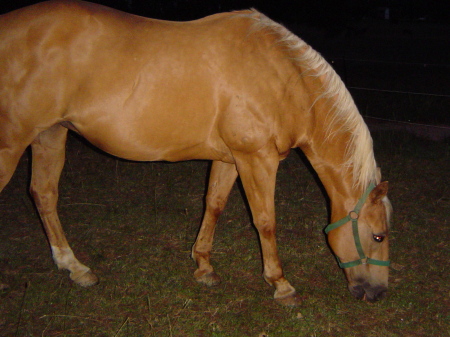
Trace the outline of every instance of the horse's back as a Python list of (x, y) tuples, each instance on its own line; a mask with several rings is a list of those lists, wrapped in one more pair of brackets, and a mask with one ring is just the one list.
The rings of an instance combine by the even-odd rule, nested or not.
[(249, 103), (262, 106), (271, 100), (261, 90), (273, 89), (275, 82), (264, 76), (264, 56), (261, 46), (264, 35), (253, 37), (251, 27), (254, 19), (235, 13), (224, 13), (189, 22), (173, 22), (150, 19), (132, 15), (101, 6), (77, 1), (48, 1), (0, 17), (0, 113), (23, 117), (20, 123), (33, 134), (60, 122), (68, 122), (89, 140), (106, 151), (118, 156), (140, 160), (177, 160), (199, 158), (231, 160), (230, 146), (256, 148), (268, 140), (260, 138), (271, 137), (266, 121), (262, 121), (260, 116), (252, 121), (252, 113), (242, 117), (242, 113), (228, 117), (225, 112), (232, 105), (241, 110), (248, 110)]

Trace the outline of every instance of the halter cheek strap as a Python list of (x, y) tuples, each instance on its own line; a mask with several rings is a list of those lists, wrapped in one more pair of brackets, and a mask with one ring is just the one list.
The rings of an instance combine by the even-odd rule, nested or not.
[(325, 229), (325, 233), (327, 234), (331, 231), (351, 221), (352, 223), (352, 228), (355, 245), (359, 256), (358, 260), (342, 263), (337, 255), (336, 258), (340, 268), (348, 268), (356, 266), (362, 264), (371, 264), (381, 266), (390, 266), (390, 260), (385, 261), (373, 259), (370, 258), (365, 255), (361, 243), (358, 228), (358, 220), (360, 211), (371, 191), (375, 188), (375, 184), (371, 183), (366, 190), (362, 196), (358, 201), (357, 205), (355, 206), (354, 210), (350, 211), (348, 215), (334, 223), (328, 225)]

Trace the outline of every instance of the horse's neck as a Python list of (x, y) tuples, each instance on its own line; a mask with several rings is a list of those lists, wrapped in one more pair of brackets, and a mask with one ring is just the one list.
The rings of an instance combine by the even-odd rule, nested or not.
[(318, 93), (322, 87), (321, 77), (311, 77), (304, 80), (304, 85), (308, 86), (307, 92), (310, 102), (311, 110), (307, 116), (309, 128), (306, 139), (300, 146), (318, 175), (325, 188), (330, 199), (332, 212), (332, 221), (335, 221), (344, 216), (349, 212), (356, 203), (363, 191), (364, 186), (355, 184), (354, 172), (352, 168), (348, 166), (348, 151), (352, 151), (352, 149), (347, 148), (352, 139), (352, 130), (347, 130), (343, 121), (336, 120), (334, 113), (336, 101), (332, 98), (319, 98)]
[(312, 142), (304, 151), (307, 157), (320, 179), (323, 185), (326, 190), (330, 200), (332, 213), (332, 222), (336, 221), (346, 215), (352, 208), (362, 193), (362, 189), (353, 184), (352, 170), (345, 166), (345, 157), (341, 154), (345, 153), (345, 143), (340, 141), (339, 137), (335, 137), (333, 142), (325, 142), (321, 144), (317, 142)]

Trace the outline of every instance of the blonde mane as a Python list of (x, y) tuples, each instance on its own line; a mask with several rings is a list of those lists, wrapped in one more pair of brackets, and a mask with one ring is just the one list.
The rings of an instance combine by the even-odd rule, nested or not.
[(305, 69), (301, 74), (303, 76), (310, 76), (321, 77), (325, 79), (322, 86), (323, 90), (315, 100), (313, 106), (318, 100), (325, 99), (333, 99), (334, 102), (333, 107), (328, 113), (333, 114), (331, 122), (326, 131), (328, 141), (334, 136), (333, 127), (338, 123), (342, 125), (338, 131), (348, 131), (352, 134), (350, 140), (347, 145), (345, 167), (352, 168), (353, 174), (353, 182), (356, 187), (366, 188), (370, 182), (378, 183), (376, 164), (373, 151), (373, 144), (369, 131), (350, 94), (341, 79), (334, 70), (318, 52), (298, 37), (283, 26), (275, 22), (252, 8), (251, 13), (246, 15), (254, 20), (252, 30), (268, 30), (277, 35), (278, 43), (287, 49), (290, 53), (295, 55), (293, 62)]

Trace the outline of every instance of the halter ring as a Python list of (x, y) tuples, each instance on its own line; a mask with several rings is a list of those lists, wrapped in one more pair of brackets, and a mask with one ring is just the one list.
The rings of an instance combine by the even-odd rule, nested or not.
[(348, 215), (351, 220), (357, 220), (359, 218), (359, 214), (353, 210), (351, 211), (350, 211)]

